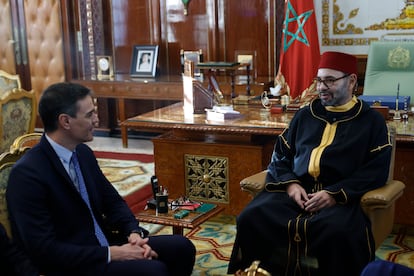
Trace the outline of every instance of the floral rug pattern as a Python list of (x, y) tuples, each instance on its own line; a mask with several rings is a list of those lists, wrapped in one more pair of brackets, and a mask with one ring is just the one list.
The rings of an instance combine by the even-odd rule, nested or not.
[(136, 191), (149, 184), (149, 180), (154, 170), (154, 163), (143, 163), (139, 161), (122, 160), (118, 160), (98, 158), (98, 162), (103, 172), (108, 179), (119, 193), (123, 197), (132, 193)]
[(414, 269), (414, 231), (411, 227), (401, 226), (396, 225), (394, 228), (393, 233), (388, 236), (381, 246), (377, 249), (376, 254), (376, 259), (385, 260), (401, 264)]
[[(227, 275), (227, 268), (233, 245), (236, 231), (235, 222), (235, 216), (220, 214), (193, 229), (184, 229), (184, 235), (190, 239), (195, 246), (197, 251), (196, 260), (192, 276), (223, 275)], [(159, 234), (172, 234), (172, 227), (164, 226), (149, 232), (156, 235)]]
[[(236, 216), (221, 214), (204, 223), (194, 229), (185, 229), (184, 234), (195, 244), (197, 251), (196, 262), (192, 276), (197, 276), (212, 275), (216, 276), (221, 275), (227, 275), (227, 268), (236, 232)], [(376, 259), (392, 261), (409, 267), (414, 269), (414, 228), (412, 231), (404, 227), (399, 228), (395, 228), (392, 234), (390, 234), (376, 252)], [(150, 224), (145, 224), (141, 226), (148, 228), (152, 234), (172, 234), (172, 227)]]
[(132, 194), (150, 183), (150, 178), (154, 173), (154, 164), (150, 156), (143, 154), (135, 154), (117, 153), (99, 152), (95, 151), (99, 165), (104, 174), (113, 185), (122, 197)]

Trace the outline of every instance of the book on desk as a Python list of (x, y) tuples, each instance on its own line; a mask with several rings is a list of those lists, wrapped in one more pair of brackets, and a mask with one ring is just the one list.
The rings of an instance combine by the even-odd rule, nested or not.
[(238, 111), (234, 110), (232, 105), (214, 105), (212, 109), (208, 109), (208, 108), (205, 109), (206, 113), (206, 120), (211, 121), (222, 121), (230, 119), (235, 119), (240, 117), (243, 115)]
[(390, 109), (395, 110), (396, 108), (396, 104), (398, 103), (398, 110), (403, 110), (409, 107), (410, 105), (410, 96), (398, 96), (398, 101), (396, 96), (391, 96), (371, 95), (362, 95), (358, 98), (366, 102), (370, 105), (377, 105), (388, 106)]

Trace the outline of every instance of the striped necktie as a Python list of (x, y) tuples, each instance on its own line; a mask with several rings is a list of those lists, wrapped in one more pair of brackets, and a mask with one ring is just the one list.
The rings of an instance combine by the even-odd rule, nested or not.
[(85, 202), (87, 205), (93, 220), (94, 224), (95, 234), (101, 246), (108, 246), (108, 242), (101, 228), (97, 222), (93, 213), (90, 203), (84, 180), (82, 173), (80, 169), (79, 162), (77, 156), (75, 152), (73, 152), (70, 162), (69, 167), (71, 177), (82, 198)]

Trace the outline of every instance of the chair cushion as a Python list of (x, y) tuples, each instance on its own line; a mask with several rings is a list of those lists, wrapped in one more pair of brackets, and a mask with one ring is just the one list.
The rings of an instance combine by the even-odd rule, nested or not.
[(413, 70), (414, 72), (414, 42), (408, 42), (380, 41), (371, 43), (368, 54), (363, 94), (366, 95), (396, 95), (398, 86), (400, 91), (400, 96), (410, 96), (414, 97), (414, 91), (412, 88), (414, 85)]

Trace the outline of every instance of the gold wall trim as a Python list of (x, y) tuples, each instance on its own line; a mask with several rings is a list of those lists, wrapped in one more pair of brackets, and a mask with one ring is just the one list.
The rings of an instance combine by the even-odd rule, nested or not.
[[(342, 46), (369, 45), (372, 40), (379, 40), (375, 37), (369, 38), (370, 37), (362, 38), (355, 37), (343, 38), (334, 38), (330, 37), (330, 30), (332, 29), (333, 34), (363, 34), (363, 28), (350, 24), (343, 25), (341, 22), (345, 17), (349, 18), (347, 19), (355, 17), (358, 13), (359, 9), (357, 7), (353, 9), (351, 13), (346, 16), (342, 13), (340, 6), (336, 4), (338, 1), (334, 0), (333, 13), (330, 17), (329, 8), (330, 0), (322, 0), (322, 46)], [(331, 25), (331, 17), (335, 19), (332, 22), (332, 28)]]
[[(390, 30), (402, 36), (414, 30), (414, 3), (407, 1), (402, 7), (395, 8), (396, 15), (391, 18), (385, 18), (378, 15), (375, 7), (367, 6), (368, 4), (358, 1), (322, 0), (319, 4), (321, 18), (320, 26), (321, 46), (367, 46), (373, 41), (381, 39), (384, 35), (388, 35)], [(374, 18), (379, 20), (371, 21), (367, 25), (368, 21), (364, 22), (363, 18)], [(379, 0), (374, 6), (382, 6)], [(390, 0), (381, 0), (385, 2)]]
[(91, 76), (96, 76), (95, 56), (95, 52), (94, 41), (95, 43), (94, 34), (94, 21), (92, 4), (92, 0), (87, 0), (86, 3), (86, 20), (87, 30), (89, 59)]

